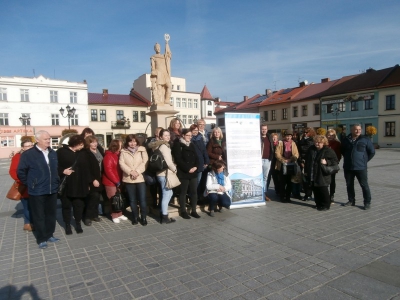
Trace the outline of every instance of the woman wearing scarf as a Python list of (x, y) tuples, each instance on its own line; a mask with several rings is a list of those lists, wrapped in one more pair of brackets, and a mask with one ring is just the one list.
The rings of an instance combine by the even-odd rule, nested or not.
[(186, 196), (189, 189), (190, 192), (190, 199), (192, 210), (190, 215), (195, 218), (200, 218), (196, 211), (198, 198), (197, 195), (197, 185), (198, 187), (197, 176), (198, 160), (194, 144), (191, 142), (192, 134), (189, 129), (182, 129), (182, 135), (179, 139), (175, 141), (172, 150), (173, 157), (178, 169), (177, 176), (181, 182), (179, 194), (179, 199), (181, 214), (182, 218), (187, 219), (191, 218), (186, 210)]
[[(278, 173), (276, 169), (275, 170), (276, 162), (276, 157), (274, 154), (271, 163), (271, 165), (267, 180), (267, 187), (269, 190), (269, 187), (271, 179), (272, 178), (274, 184), (275, 192), (278, 196), (280, 194), (279, 191), (279, 186)], [(271, 137), (273, 141), (273, 150), (275, 154), (275, 152), (279, 142), (279, 138), (277, 133), (273, 133), (272, 132)]]
[(119, 164), (123, 173), (122, 180), (125, 184), (125, 185), (133, 215), (132, 224), (135, 225), (139, 223), (139, 217), (137, 205), (139, 203), (141, 215), (141, 219), (140, 221), (143, 226), (147, 226), (146, 184), (142, 174), (146, 169), (148, 161), (148, 155), (146, 150), (143, 146), (139, 146), (139, 142), (136, 136), (130, 133), (127, 137), (119, 158)]
[(210, 216), (213, 217), (215, 216), (214, 212), (216, 203), (219, 208), (219, 212), (222, 212), (222, 206), (229, 209), (231, 204), (231, 198), (229, 192), (232, 187), (231, 182), (226, 172), (224, 172), (225, 166), (222, 161), (217, 161), (212, 164), (212, 171), (209, 172), (207, 178), (207, 184), (206, 184), (209, 201), (209, 206)]
[(211, 164), (215, 161), (221, 160), (225, 162), (226, 165), (226, 145), (224, 140), (223, 142), (223, 134), (220, 128), (219, 127), (215, 127), (212, 132), (210, 141), (208, 142), (207, 146), (207, 150), (210, 160), (210, 164)]
[(283, 175), (283, 169), (282, 164), (292, 162), (296, 162), (299, 156), (299, 153), (296, 144), (292, 139), (293, 132), (290, 129), (285, 131), (283, 141), (279, 142), (275, 152), (276, 160), (276, 168), (279, 172), (280, 192), (280, 198), (281, 202), (291, 202), (290, 197), (292, 189), (291, 188), (291, 179), (292, 175)]

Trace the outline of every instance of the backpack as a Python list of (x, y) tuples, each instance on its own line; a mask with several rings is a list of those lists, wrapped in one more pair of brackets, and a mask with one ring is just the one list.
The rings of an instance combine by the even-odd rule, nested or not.
[(149, 159), (147, 170), (148, 171), (151, 173), (157, 173), (162, 171), (168, 168), (168, 167), (160, 150), (159, 149), (155, 149), (151, 155)]

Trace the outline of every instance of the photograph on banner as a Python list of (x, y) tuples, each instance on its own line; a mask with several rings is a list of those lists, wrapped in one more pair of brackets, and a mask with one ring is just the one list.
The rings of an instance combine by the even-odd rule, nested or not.
[(227, 156), (229, 176), (232, 183), (232, 203), (231, 208), (265, 205), (263, 194), (263, 188), (262, 163), (261, 154), (260, 131), (260, 115), (251, 113), (225, 113), (225, 125), (227, 152)]

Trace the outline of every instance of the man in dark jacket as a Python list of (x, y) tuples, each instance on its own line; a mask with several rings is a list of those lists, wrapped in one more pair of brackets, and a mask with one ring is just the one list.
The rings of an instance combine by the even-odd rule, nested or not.
[(367, 163), (375, 156), (375, 150), (369, 138), (361, 134), (362, 130), (360, 124), (354, 124), (351, 129), (351, 133), (347, 137), (343, 139), (341, 149), (344, 160), (343, 166), (347, 189), (348, 201), (344, 206), (355, 206), (355, 201), (354, 178), (356, 177), (362, 189), (364, 201), (364, 209), (366, 210), (370, 209), (371, 203), (371, 195), (368, 183), (367, 170)]
[(270, 172), (271, 162), (275, 154), (273, 148), (273, 142), (272, 138), (268, 132), (268, 128), (267, 124), (263, 123), (262, 122), (261, 129), (261, 147), (262, 163), (263, 179), (265, 186), (265, 200), (267, 201), (271, 201), (267, 196), (268, 189), (268, 185), (267, 184), (269, 172)]
[(60, 240), (52, 236), (55, 230), (56, 220), (57, 193), (59, 184), (57, 153), (50, 148), (51, 138), (48, 132), (44, 131), (38, 131), (35, 136), (37, 142), (35, 146), (23, 153), (21, 157), (17, 172), (19, 180), (28, 187), (29, 201), (32, 217), (35, 225), (37, 242), (41, 250), (47, 248), (47, 242), (56, 242)]

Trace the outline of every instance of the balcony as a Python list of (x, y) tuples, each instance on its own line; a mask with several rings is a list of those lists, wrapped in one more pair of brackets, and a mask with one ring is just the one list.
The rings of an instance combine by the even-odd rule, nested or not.
[(111, 129), (130, 129), (130, 121), (126, 120), (119, 120), (117, 121), (112, 121), (111, 124)]

